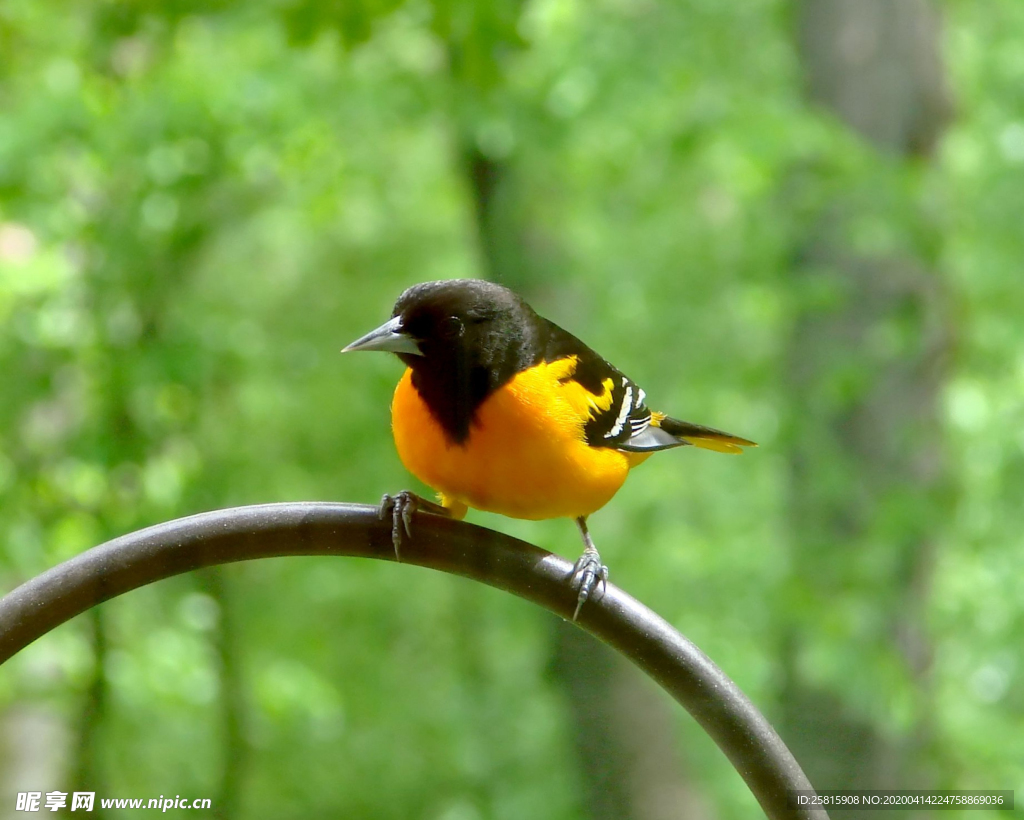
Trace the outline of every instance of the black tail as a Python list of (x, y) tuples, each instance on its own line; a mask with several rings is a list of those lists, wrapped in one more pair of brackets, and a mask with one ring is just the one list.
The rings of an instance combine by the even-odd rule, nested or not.
[(677, 439), (701, 448), (732, 454), (738, 454), (743, 452), (743, 447), (757, 447), (755, 442), (712, 428), (678, 420), (667, 416), (659, 419), (655, 415), (651, 422), (658, 426), (665, 432)]

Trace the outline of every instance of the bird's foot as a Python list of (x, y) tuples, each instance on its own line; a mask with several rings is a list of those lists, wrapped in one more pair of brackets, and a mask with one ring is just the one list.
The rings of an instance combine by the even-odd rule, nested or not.
[(599, 582), (606, 587), (608, 581), (609, 573), (607, 566), (603, 565), (599, 554), (596, 549), (588, 547), (576, 562), (570, 580), (571, 587), (578, 588), (577, 606), (571, 619), (575, 622), (582, 607), (594, 592)]
[(395, 553), (396, 561), (400, 561), (400, 549), (403, 539), (412, 536), (412, 518), (414, 513), (418, 511), (449, 517), (450, 513), (445, 507), (423, 498), (410, 491), (405, 490), (393, 495), (385, 494), (382, 499), (378, 510), (379, 518), (384, 521), (389, 514), (392, 518), (392, 540)]

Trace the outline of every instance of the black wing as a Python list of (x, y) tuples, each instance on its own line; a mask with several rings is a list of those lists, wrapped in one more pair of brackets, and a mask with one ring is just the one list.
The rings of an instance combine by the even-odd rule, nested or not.
[(592, 446), (634, 451), (658, 450), (688, 444), (651, 425), (652, 413), (645, 403), (645, 393), (636, 383), (571, 334), (547, 320), (543, 320), (547, 337), (543, 348), (545, 361), (555, 361), (571, 357), (576, 360), (576, 367), (563, 381), (571, 380), (587, 391), (590, 414), (584, 428), (587, 443)]

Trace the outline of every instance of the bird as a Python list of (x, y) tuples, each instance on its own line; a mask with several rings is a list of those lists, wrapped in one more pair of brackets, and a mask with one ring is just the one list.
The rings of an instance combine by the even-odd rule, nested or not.
[(451, 279), (414, 284), (398, 297), (389, 320), (346, 346), (341, 352), (386, 351), (396, 354), (406, 368), (397, 385), (392, 404), (392, 431), (399, 458), (411, 473), (438, 493), (436, 503), (408, 491), (383, 496), (380, 517), (392, 516), (392, 536), (397, 558), (403, 534), (410, 535), (415, 510), (462, 519), (470, 508), (531, 520), (569, 518), (575, 521), (585, 546), (568, 579), (577, 596), (573, 621), (599, 585), (607, 585), (609, 573), (589, 533), (587, 518), (611, 500), (631, 470), (657, 451), (688, 446), (736, 455), (756, 443), (714, 428), (683, 421), (648, 409), (644, 390), (577, 337), (538, 314), (511, 289), (484, 279)]

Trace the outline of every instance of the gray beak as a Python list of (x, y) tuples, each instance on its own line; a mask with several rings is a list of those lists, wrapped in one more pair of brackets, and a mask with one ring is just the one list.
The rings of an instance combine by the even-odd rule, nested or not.
[(384, 351), (417, 355), (423, 355), (416, 341), (410, 336), (402, 331), (401, 324), (401, 317), (394, 317), (383, 325), (351, 343), (340, 352), (344, 353), (355, 351)]

